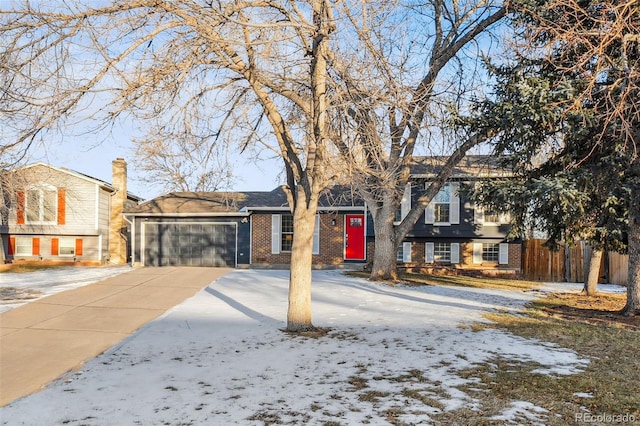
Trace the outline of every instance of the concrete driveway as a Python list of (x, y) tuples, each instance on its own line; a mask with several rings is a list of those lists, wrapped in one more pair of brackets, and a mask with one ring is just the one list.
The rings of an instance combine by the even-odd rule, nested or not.
[(159, 268), (139, 268), (96, 283), (43, 298), (0, 314), (0, 406), (4, 406), (15, 400), (37, 391), (65, 373), (79, 368), (88, 360), (98, 355), (127, 337), (142, 326), (191, 296), (230, 270), (226, 268), (163, 267)]

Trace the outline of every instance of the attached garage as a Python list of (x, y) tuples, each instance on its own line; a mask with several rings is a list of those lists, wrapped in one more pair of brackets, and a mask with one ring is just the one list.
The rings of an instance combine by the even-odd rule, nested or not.
[(143, 222), (141, 239), (142, 244), (142, 265), (147, 266), (186, 266), (235, 267), (237, 262), (237, 222)]

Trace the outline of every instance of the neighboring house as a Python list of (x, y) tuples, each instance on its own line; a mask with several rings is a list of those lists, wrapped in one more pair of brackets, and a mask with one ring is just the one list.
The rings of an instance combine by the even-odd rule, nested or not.
[(139, 203), (142, 199), (126, 192), (126, 162), (120, 158), (112, 162), (113, 184), (77, 172), (42, 163), (25, 166), (15, 172), (14, 187), (7, 197), (10, 202), (0, 224), (1, 249), (5, 262), (31, 261), (78, 262), (85, 264), (123, 264), (127, 262), (127, 228), (122, 211)]
[[(132, 263), (151, 266), (178, 265), (250, 267), (285, 267), (289, 265), (293, 227), (292, 219), (284, 191), (278, 188), (270, 192), (214, 193), (198, 192), (170, 193), (127, 210), (125, 215), (131, 224)], [(520, 272), (521, 246), (519, 241), (506, 241), (509, 225), (508, 218), (474, 206), (465, 199), (463, 188), (481, 180), (504, 176), (503, 172), (485, 156), (469, 156), (455, 170), (450, 180), (426, 210), (422, 220), (418, 222), (400, 246), (398, 262), (409, 268), (432, 270), (446, 268), (512, 273)], [(364, 204), (349, 187), (335, 186), (322, 195), (318, 209), (313, 250), (313, 263), (318, 267), (344, 265), (364, 265), (372, 259), (375, 242), (372, 220)], [(426, 157), (417, 160), (413, 168), (412, 181), (407, 188), (398, 221), (409, 211), (419, 192), (440, 171), (444, 158)]]

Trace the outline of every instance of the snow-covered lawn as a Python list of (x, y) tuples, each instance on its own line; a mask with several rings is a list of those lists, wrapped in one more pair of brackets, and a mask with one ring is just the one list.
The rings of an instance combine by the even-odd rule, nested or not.
[[(431, 424), (430, 416), (443, 410), (477, 409), (479, 402), (465, 392), (463, 386), (478, 382), (463, 375), (461, 370), (498, 359), (539, 363), (539, 371), (554, 375), (575, 374), (589, 363), (570, 350), (491, 329), (473, 331), (467, 324), (484, 321), (482, 313), (495, 309), (515, 311), (534, 296), (530, 293), (453, 287), (391, 287), (345, 276), (337, 271), (314, 271), (313, 320), (315, 325), (332, 329), (320, 338), (294, 337), (284, 333), (287, 304), (288, 271), (237, 270), (227, 274), (101, 356), (87, 363), (83, 369), (57, 381), (41, 392), (22, 399), (2, 409), (2, 424), (140, 425), (313, 424), (387, 424), (391, 412), (395, 421), (410, 424)], [(506, 409), (496, 420), (509, 424), (543, 424), (546, 416), (553, 415), (527, 401), (505, 402)]]

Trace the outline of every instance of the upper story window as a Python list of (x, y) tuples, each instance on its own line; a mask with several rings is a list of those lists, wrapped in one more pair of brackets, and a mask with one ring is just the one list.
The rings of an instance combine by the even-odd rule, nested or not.
[(55, 223), (57, 218), (57, 193), (56, 189), (44, 188), (33, 188), (26, 191), (25, 214), (26, 223)]
[(26, 191), (17, 192), (16, 217), (17, 224), (33, 224), (64, 225), (66, 220), (66, 193), (65, 189), (46, 186), (28, 188)]
[(492, 210), (485, 209), (484, 212), (484, 219), (485, 223), (499, 223), (500, 221), (500, 215), (496, 212)]
[(435, 223), (450, 223), (450, 214), (451, 192), (451, 185), (444, 185), (440, 190), (434, 199), (434, 205)]
[(488, 207), (484, 207), (476, 205), (474, 209), (475, 210), (474, 214), (475, 218), (474, 219), (476, 224), (484, 226), (497, 226), (505, 224), (509, 224), (510, 220), (509, 214), (505, 213), (500, 213)]
[(442, 186), (442, 187), (425, 210), (425, 223), (434, 225), (445, 226), (460, 223), (460, 203), (458, 191), (459, 183), (449, 183)]

